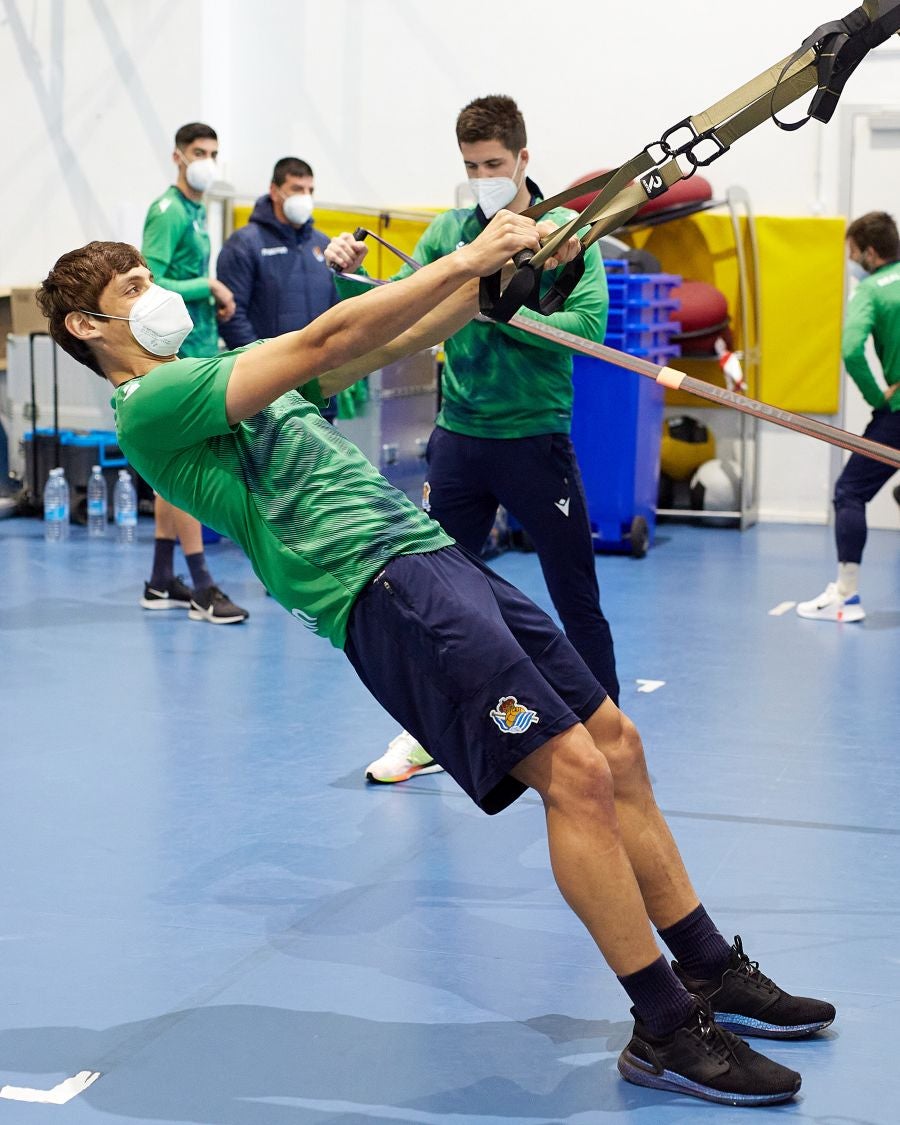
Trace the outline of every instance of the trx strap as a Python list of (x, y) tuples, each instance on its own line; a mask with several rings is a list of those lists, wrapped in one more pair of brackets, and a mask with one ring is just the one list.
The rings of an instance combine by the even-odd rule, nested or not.
[[(510, 325), (524, 332), (561, 345), (581, 354), (601, 359), (649, 378), (669, 389), (679, 389), (704, 399), (825, 442), (878, 461), (900, 470), (900, 451), (804, 415), (793, 413), (688, 375), (668, 367), (658, 365), (558, 328), (551, 324), (516, 314), (509, 319)], [(371, 287), (389, 283), (356, 274), (344, 274), (348, 280)], [(415, 262), (385, 240), (378, 238), (379, 242), (416, 269), (421, 268), (421, 263)], [(359, 241), (371, 232), (358, 230), (355, 235)]]
[[(900, 30), (900, 0), (863, 0), (862, 5), (843, 18), (822, 25), (810, 34), (798, 50), (701, 113), (682, 119), (619, 168), (570, 187), (522, 212), (535, 220), (551, 210), (591, 191), (598, 194), (581, 213), (555, 231), (526, 263), (521, 264), (502, 293), (499, 274), (481, 282), (481, 307), (483, 314), (505, 322), (523, 303), (545, 314), (557, 311), (584, 272), (583, 252), (601, 237), (624, 225), (647, 201), (663, 194), (675, 183), (689, 177), (727, 152), (734, 142), (771, 117), (782, 129), (797, 129), (812, 117), (825, 123), (831, 119), (847, 79), (869, 51)], [(580, 237), (581, 253), (561, 269), (550, 292), (541, 301), (538, 296), (540, 268), (566, 240), (586, 226), (590, 229)], [(779, 121), (777, 112), (815, 88), (807, 116), (794, 124)]]

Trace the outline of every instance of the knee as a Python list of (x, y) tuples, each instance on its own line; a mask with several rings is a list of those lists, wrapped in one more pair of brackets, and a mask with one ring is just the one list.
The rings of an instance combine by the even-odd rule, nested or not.
[(635, 725), (626, 715), (618, 712), (615, 727), (611, 732), (604, 732), (606, 736), (598, 747), (607, 762), (616, 787), (620, 791), (630, 783), (647, 777), (646, 764), (641, 737)]
[(614, 803), (615, 785), (608, 761), (598, 750), (586, 732), (584, 737), (561, 747), (554, 755), (551, 781), (544, 796), (545, 801), (553, 804), (579, 807), (586, 811), (614, 816)]

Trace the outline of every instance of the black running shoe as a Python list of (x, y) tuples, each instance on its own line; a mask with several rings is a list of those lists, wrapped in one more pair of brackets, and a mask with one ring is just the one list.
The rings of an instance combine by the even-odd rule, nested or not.
[(235, 605), (216, 585), (201, 589), (195, 590), (191, 598), (189, 617), (193, 620), (203, 620), (213, 624), (230, 624), (241, 623), (249, 617), (249, 611)]
[(760, 971), (758, 962), (751, 961), (743, 950), (740, 935), (734, 939), (729, 962), (721, 976), (713, 980), (696, 980), (687, 975), (677, 963), (673, 961), (673, 969), (688, 991), (705, 999), (710, 1005), (717, 1024), (742, 1035), (779, 1039), (803, 1038), (832, 1024), (836, 1014), (834, 1006), (824, 1001), (791, 995), (780, 988)]
[(801, 1075), (756, 1052), (740, 1038), (716, 1024), (709, 1009), (701, 1001), (682, 1026), (663, 1038), (655, 1037), (636, 1019), (632, 1038), (619, 1057), (618, 1070), (626, 1080), (638, 1085), (685, 1094), (727, 1105), (752, 1106), (773, 1104), (790, 1100), (801, 1087)]
[(151, 610), (189, 609), (193, 592), (183, 581), (180, 577), (174, 577), (168, 582), (155, 588), (149, 581), (145, 584), (143, 596), (140, 601), (142, 608)]

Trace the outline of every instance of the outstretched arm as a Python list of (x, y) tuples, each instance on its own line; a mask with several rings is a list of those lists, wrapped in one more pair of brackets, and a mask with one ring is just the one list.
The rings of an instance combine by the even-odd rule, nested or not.
[(322, 395), (328, 397), (344, 389), (373, 371), (446, 340), (476, 316), (479, 310), (479, 282), (472, 278), (436, 308), (421, 318), (411, 327), (381, 347), (373, 350), (324, 374), (319, 380)]
[[(332, 307), (304, 329), (273, 339), (240, 355), (235, 362), (226, 392), (226, 412), (230, 424), (252, 416), (284, 393), (328, 372), (335, 371), (371, 352), (383, 348), (445, 302), (472, 279), (492, 274), (520, 249), (538, 250), (540, 243), (535, 222), (503, 210), (497, 214), (474, 242), (427, 266), (405, 280), (373, 290), (357, 298)], [(454, 316), (462, 313), (454, 305)]]

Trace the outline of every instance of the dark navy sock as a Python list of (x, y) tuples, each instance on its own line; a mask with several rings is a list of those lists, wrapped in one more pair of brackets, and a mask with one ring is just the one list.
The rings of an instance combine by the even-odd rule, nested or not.
[(631, 999), (638, 1019), (655, 1038), (665, 1037), (683, 1024), (694, 1008), (697, 1001), (684, 988), (664, 956), (660, 955), (656, 960), (642, 970), (617, 978)]
[(696, 980), (710, 980), (720, 976), (730, 960), (731, 948), (718, 930), (701, 904), (696, 909), (671, 926), (658, 930), (659, 936), (671, 951), (680, 968)]
[(205, 552), (202, 550), (194, 554), (185, 556), (189, 568), (193, 586), (195, 590), (199, 590), (206, 589), (214, 584), (212, 577), (207, 567), (205, 556)]
[(174, 577), (173, 562), (174, 551), (176, 543), (175, 539), (163, 538), (156, 538), (154, 542), (154, 553), (152, 570), (149, 585), (163, 592)]

